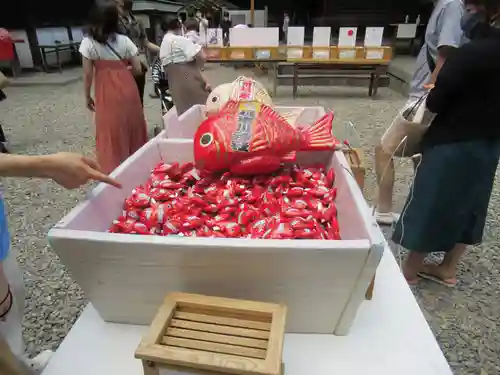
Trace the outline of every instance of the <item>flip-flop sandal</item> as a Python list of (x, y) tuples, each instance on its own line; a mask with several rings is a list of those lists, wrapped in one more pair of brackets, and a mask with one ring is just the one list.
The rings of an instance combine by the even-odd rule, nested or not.
[(422, 278), (439, 284), (447, 287), (452, 288), (456, 286), (457, 284), (457, 280), (458, 279), (454, 278), (443, 279), (429, 273), (424, 272), (420, 272), (419, 271), (418, 276)]
[(385, 213), (375, 212), (375, 218), (378, 224), (381, 225), (392, 225), (394, 224), (399, 220), (400, 216), (399, 214), (392, 212)]

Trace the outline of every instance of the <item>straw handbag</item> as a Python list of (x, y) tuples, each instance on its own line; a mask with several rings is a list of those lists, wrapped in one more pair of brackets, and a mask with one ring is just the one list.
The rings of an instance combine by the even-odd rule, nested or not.
[(8, 86), (9, 85), (9, 81), (5, 75), (0, 71), (0, 90)]
[(420, 152), (419, 149), (420, 141), (430, 126), (436, 114), (433, 114), (426, 109), (426, 105), (427, 93), (415, 101), (409, 101), (405, 106), (398, 114), (382, 137), (381, 142), (382, 149), (388, 154), (400, 157), (410, 157)]

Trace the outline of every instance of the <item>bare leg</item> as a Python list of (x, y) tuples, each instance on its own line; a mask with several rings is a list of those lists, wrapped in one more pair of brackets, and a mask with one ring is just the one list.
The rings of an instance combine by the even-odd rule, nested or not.
[(423, 253), (415, 252), (409, 252), (408, 256), (403, 266), (403, 274), (406, 280), (411, 284), (415, 282), (418, 278), (418, 274), (422, 269), (427, 254)]
[(395, 178), (395, 174), (394, 163), (392, 157), (383, 151), (382, 147), (379, 145), (375, 147), (375, 166), (379, 191), (378, 192), (378, 212), (384, 213), (388, 213), (392, 211), (392, 204), (393, 190)]
[(28, 375), (32, 374), (24, 365), (21, 361), (20, 362), (12, 352), (9, 346), (4, 338), (0, 336), (0, 374), (4, 375)]
[[(21, 324), (24, 310), (24, 285), (21, 271), (18, 265), (14, 254), (11, 252), (6, 260), (0, 263), (0, 296), (0, 300), (7, 294), (10, 286), (12, 302), (13, 302), (9, 312), (0, 323), (0, 339), (4, 341), (3, 345), (8, 345), (9, 349), (9, 355), (13, 353), (19, 364), (30, 374), (40, 374), (47, 365), (52, 356), (53, 352), (48, 350), (44, 351), (34, 358), (30, 360), (24, 353), (24, 344), (22, 338), (22, 328)], [(0, 307), (0, 312), (5, 312), (8, 308), (10, 304), (8, 298)], [(8, 358), (0, 356), (0, 362)], [(0, 375), (4, 374), (0, 370)], [(6, 374), (12, 374), (8, 371)], [(0, 350), (1, 355), (2, 349)]]
[(446, 253), (444, 258), (440, 266), (448, 277), (456, 277), (458, 265), (460, 260), (468, 248), (466, 244), (456, 244), (454, 248), (450, 252)]
[(452, 250), (446, 253), (444, 258), (441, 264), (437, 265), (431, 264), (427, 264), (423, 267), (421, 276), (425, 278), (425, 275), (431, 276), (433, 281), (438, 281), (443, 284), (448, 286), (452, 286), (456, 285), (457, 281), (457, 270), (459, 262), (461, 258), (467, 249), (467, 245), (463, 244), (456, 244)]
[(447, 279), (455, 279), (457, 275), (457, 270), (459, 262), (461, 258), (466, 251), (468, 245), (462, 244), (456, 244), (452, 250), (446, 253), (441, 264), (432, 267), (432, 274), (444, 280)]

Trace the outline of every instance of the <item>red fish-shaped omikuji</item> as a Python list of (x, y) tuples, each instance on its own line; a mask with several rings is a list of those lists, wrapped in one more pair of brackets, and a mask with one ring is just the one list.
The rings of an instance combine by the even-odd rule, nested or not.
[(210, 117), (201, 123), (194, 137), (194, 155), (197, 168), (210, 172), (230, 171), (236, 174), (249, 175), (272, 172), (278, 169), (283, 161), (295, 161), (296, 151), (317, 151), (334, 149), (339, 143), (332, 133), (333, 113), (329, 113), (312, 125), (299, 129), (292, 126), (272, 108), (256, 101), (231, 101), (217, 114)]

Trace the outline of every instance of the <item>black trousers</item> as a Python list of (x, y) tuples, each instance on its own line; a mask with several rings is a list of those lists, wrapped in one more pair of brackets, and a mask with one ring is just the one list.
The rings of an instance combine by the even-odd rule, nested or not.
[(144, 94), (146, 79), (146, 74), (140, 74), (142, 75), (134, 76), (138, 89), (141, 102), (142, 106), (144, 103)]

